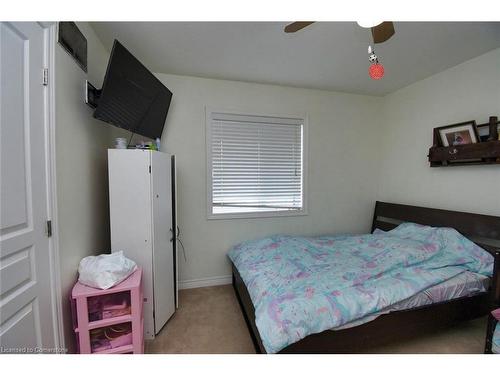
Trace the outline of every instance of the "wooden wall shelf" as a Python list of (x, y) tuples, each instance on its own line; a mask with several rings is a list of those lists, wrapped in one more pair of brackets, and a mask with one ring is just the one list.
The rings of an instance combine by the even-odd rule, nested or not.
[[(433, 135), (433, 145), (429, 150), (428, 158), (431, 167), (438, 167), (476, 165), (500, 164), (500, 140), (499, 136), (500, 128), (500, 123), (497, 116), (489, 116), (489, 123), (481, 124), (476, 126), (475, 121), (468, 122), (450, 125), (438, 128), (434, 128)], [(489, 129), (489, 134), (486, 136), (487, 140), (481, 142), (462, 145), (450, 146), (444, 146), (439, 134), (439, 130), (451, 128), (464, 124), (472, 124), (478, 141), (481, 139), (476, 128), (483, 128), (487, 126)]]
[(489, 141), (486, 142), (464, 145), (446, 147), (434, 146), (430, 148), (428, 158), (431, 167), (455, 166), (472, 165), (500, 164), (500, 141)]

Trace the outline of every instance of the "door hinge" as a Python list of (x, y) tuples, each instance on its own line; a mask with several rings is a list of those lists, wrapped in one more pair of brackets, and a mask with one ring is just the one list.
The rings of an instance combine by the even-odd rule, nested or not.
[(149, 173), (151, 173), (151, 166), (149, 166)]
[(52, 224), (51, 220), (48, 220), (46, 224), (47, 236), (48, 237), (52, 237)]
[(42, 75), (42, 84), (45, 86), (49, 85), (48, 84), (48, 68), (43, 68)]

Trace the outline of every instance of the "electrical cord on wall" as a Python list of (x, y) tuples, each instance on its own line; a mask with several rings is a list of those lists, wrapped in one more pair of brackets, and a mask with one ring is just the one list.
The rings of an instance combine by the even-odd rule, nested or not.
[(183, 253), (183, 255), (185, 262), (187, 262), (187, 258), (185, 248), (182, 241), (180, 237), (181, 235), (180, 229), (178, 225), (177, 228), (177, 234), (175, 236), (176, 241), (178, 241), (182, 249)]
[(182, 248), (184, 259), (187, 263), (186, 251), (185, 253), (185, 248), (180, 238), (177, 238), (177, 240), (181, 246)]
[(127, 149), (129, 148), (134, 135), (136, 134), (133, 132), (131, 132), (131, 136), (130, 137), (127, 145)]

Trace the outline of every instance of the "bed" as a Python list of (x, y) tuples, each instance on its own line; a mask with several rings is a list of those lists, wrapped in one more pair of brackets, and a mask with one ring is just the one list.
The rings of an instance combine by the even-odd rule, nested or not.
[[(406, 279), (398, 272), (392, 281), (405, 283), (400, 292), (400, 306), (388, 302), (384, 309), (376, 310), (367, 303), (349, 303), (373, 291), (356, 285), (356, 294), (345, 297), (343, 303), (330, 305), (342, 306), (349, 305), (351, 310), (345, 311), (328, 312), (328, 321), (313, 321), (298, 317), (298, 321), (314, 327), (302, 332), (300, 327), (294, 324), (295, 313), (299, 310), (312, 316), (307, 310), (310, 303), (304, 297), (300, 304), (292, 306), (296, 301), (287, 302), (287, 282), (282, 282), (280, 294), (280, 310), (289, 310), (285, 321), (281, 320), (279, 324), (287, 324), (287, 332), (292, 332), (295, 338), (283, 337), (272, 332), (273, 307), (266, 306), (270, 317), (263, 320), (262, 307), (257, 298), (266, 293), (264, 284), (254, 278), (250, 281), (248, 270), (242, 268), (243, 278), (236, 264), (242, 263), (233, 259), (233, 285), (244, 316), (250, 331), (257, 353), (360, 353), (371, 347), (413, 337), (426, 331), (431, 331), (463, 321), (486, 315), (499, 302), (500, 286), (499, 272), (500, 258), (500, 217), (490, 216), (389, 203), (376, 202), (372, 231), (377, 240), (386, 241), (392, 246), (399, 249), (402, 245), (395, 239), (383, 234), (378, 239), (377, 234), (393, 230), (406, 222), (439, 228), (438, 232), (453, 236), (456, 231), (485, 250), (494, 255), (489, 273), (482, 272), (480, 264), (471, 268), (468, 276), (461, 275), (465, 280), (454, 280), (455, 274), (449, 273), (452, 268), (439, 268), (439, 264), (430, 263), (429, 270), (442, 270), (441, 279), (426, 273), (420, 278)], [(481, 254), (472, 252), (472, 259), (467, 259), (469, 265), (483, 258)], [(378, 303), (389, 298), (387, 294), (373, 298)], [(404, 295), (406, 289), (413, 288), (414, 283), (416, 293)], [(415, 252), (415, 257), (425, 253), (433, 248)], [(405, 262), (414, 257), (406, 251)], [(315, 312), (328, 309), (315, 306)], [(244, 278), (252, 286), (247, 289)], [(381, 264), (394, 260), (387, 258)], [(318, 240), (331, 241), (331, 237)], [(256, 313), (252, 297), (258, 308)], [(434, 263), (437, 258), (429, 256)], [(445, 280), (449, 285), (443, 288)], [(448, 231), (444, 227), (455, 228)], [(363, 315), (359, 315), (360, 305)], [(357, 257), (364, 257), (362, 252)]]

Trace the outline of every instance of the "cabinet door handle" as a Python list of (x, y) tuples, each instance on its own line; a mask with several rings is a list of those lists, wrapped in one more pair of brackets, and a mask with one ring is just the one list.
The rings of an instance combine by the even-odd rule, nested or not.
[(180, 229), (178, 225), (176, 228), (177, 229), (177, 233), (176, 234), (172, 228), (170, 228), (170, 232), (172, 233), (172, 239), (171, 237), (170, 242), (173, 242), (174, 240), (179, 238), (180, 236)]

